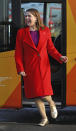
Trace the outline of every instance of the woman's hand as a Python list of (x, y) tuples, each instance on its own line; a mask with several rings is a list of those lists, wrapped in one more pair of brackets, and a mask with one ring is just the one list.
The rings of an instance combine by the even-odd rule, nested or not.
[(68, 61), (68, 57), (64, 56), (62, 56), (61, 55), (60, 60), (65, 63)]
[(23, 72), (18, 73), (23, 76), (27, 76), (27, 74), (23, 71)]

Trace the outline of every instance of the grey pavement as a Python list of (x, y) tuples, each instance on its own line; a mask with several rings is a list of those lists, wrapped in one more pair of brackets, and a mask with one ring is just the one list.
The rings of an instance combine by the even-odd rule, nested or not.
[(55, 124), (51, 124), (47, 125), (44, 127), (37, 126), (33, 124), (19, 124), (15, 123), (17, 124), (13, 123), (12, 124), (10, 123), (11, 124), (7, 123), (9, 124), (6, 123), (4, 124), (0, 124), (0, 131), (68, 131), (66, 130), (71, 131), (76, 131), (76, 125), (63, 125)]
[(39, 112), (37, 108), (26, 107), (18, 110), (12, 109), (0, 109), (0, 131), (18, 131), (16, 130), (21, 131), (41, 131), (45, 130), (50, 131), (50, 130), (55, 131), (59, 131), (63, 130), (61, 131), (67, 130), (72, 131), (76, 131), (76, 107), (66, 107), (62, 109), (58, 108), (58, 114), (59, 114), (57, 119), (56, 120), (52, 119), (50, 115), (50, 111), (48, 107), (46, 107), (47, 117), (48, 115), (49, 121), (50, 123), (44, 127), (41, 127), (36, 124), (40, 121), (41, 117)]

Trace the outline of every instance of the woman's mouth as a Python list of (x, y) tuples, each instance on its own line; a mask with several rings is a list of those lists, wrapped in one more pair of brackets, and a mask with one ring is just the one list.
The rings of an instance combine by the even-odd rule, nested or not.
[(25, 22), (27, 22), (27, 24), (31, 24), (31, 21), (30, 20)]

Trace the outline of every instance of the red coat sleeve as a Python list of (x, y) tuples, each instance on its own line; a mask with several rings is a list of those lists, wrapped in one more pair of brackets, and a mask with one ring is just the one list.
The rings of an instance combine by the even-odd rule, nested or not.
[(22, 31), (20, 30), (18, 30), (16, 38), (16, 42), (15, 53), (15, 59), (17, 71), (18, 75), (20, 73), (18, 72), (24, 71), (23, 62), (23, 53), (22, 40)]
[(48, 31), (47, 34), (48, 35), (47, 38), (48, 36), (47, 43), (47, 48), (48, 54), (58, 61), (59, 63), (63, 63), (60, 59), (60, 58), (62, 55), (58, 52), (53, 43), (51, 38), (51, 34), (49, 28), (46, 30)]

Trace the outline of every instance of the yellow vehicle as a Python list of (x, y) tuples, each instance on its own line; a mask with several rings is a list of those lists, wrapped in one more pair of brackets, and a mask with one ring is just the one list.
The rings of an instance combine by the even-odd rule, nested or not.
[(76, 0), (32, 0), (32, 2), (29, 0), (0, 0), (0, 108), (20, 108), (27, 105), (32, 105), (34, 104), (33, 100), (29, 100), (25, 98), (24, 97), (24, 93), (23, 78), (17, 74), (15, 61), (14, 57), (15, 53), (15, 46), (16, 34), (18, 29), (24, 27), (25, 20), (24, 19), (24, 11), (29, 8), (33, 8), (33, 7), (39, 10), (41, 17), (44, 22), (45, 25), (49, 27), (52, 35), (52, 39), (55, 46), (59, 51), (62, 55), (66, 55), (68, 57), (68, 61), (67, 64), (63, 64), (61, 65), (49, 56), (51, 67), (52, 65), (52, 84), (55, 96), (54, 94), (53, 98), (57, 105), (66, 106), (76, 106), (76, 41), (75, 37), (76, 31)]

